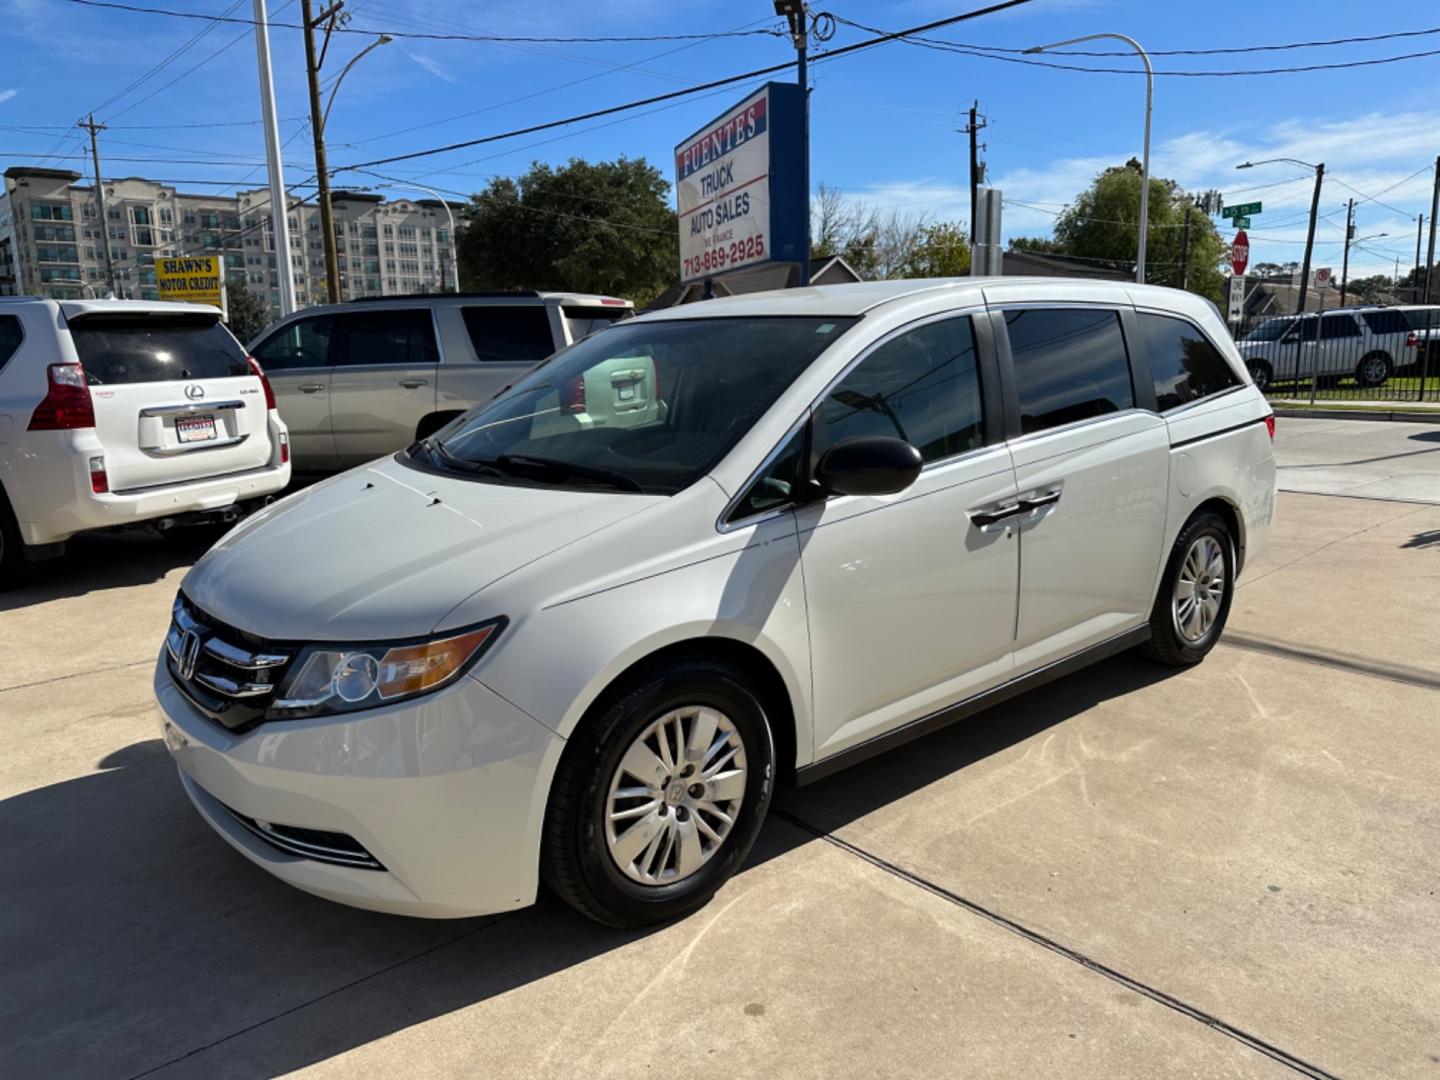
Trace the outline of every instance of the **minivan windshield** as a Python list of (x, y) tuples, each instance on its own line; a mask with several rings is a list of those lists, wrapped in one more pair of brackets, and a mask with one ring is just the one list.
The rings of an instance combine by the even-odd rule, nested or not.
[(1296, 321), (1292, 318), (1274, 318), (1266, 320), (1246, 334), (1242, 340), (1249, 341), (1271, 341), (1279, 339)]
[(495, 482), (516, 482), (662, 494), (676, 494), (710, 470), (809, 364), (857, 321), (850, 317), (739, 317), (625, 322), (595, 333), (535, 369), (509, 391), (405, 452), (404, 459), (419, 466)]

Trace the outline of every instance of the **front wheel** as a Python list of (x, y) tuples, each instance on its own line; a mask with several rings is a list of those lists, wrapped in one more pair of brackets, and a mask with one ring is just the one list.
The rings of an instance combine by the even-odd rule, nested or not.
[(756, 839), (771, 798), (774, 768), (773, 742), (762, 704), (742, 673), (719, 661), (695, 659), (668, 663), (630, 679), (598, 714), (586, 718), (565, 749), (553, 783), (545, 827), (543, 871), (550, 888), (585, 915), (611, 926), (632, 927), (675, 919), (699, 908), (735, 873)]
[(1235, 578), (1235, 542), (1225, 521), (1215, 513), (1204, 513), (1187, 524), (1175, 541), (1150, 618), (1151, 640), (1142, 648), (1152, 659), (1174, 666), (1189, 666), (1201, 662), (1218, 640), (1229, 615)]
[(1356, 369), (1355, 376), (1357, 383), (1362, 387), (1371, 388), (1380, 386), (1387, 382), (1390, 374), (1391, 364), (1389, 357), (1379, 352), (1366, 355), (1360, 362)]

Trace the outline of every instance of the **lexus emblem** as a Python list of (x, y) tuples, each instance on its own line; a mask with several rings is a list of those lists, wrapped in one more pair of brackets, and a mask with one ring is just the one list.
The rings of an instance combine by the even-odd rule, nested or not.
[(188, 399), (193, 401), (201, 399), (205, 396), (205, 389), (199, 384), (190, 384), (186, 386), (184, 393)]
[(184, 680), (189, 681), (194, 677), (201, 647), (201, 642), (198, 633), (192, 629), (188, 629), (183, 632), (179, 652), (179, 673)]

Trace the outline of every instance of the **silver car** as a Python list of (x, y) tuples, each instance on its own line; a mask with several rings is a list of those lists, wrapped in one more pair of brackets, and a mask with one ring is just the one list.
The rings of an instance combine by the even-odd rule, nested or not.
[(274, 325), (252, 344), (251, 352), (272, 382), (279, 409), (291, 432), (295, 469), (302, 471), (336, 471), (394, 452), (432, 433), (474, 405), (491, 398), (552, 353), (634, 312), (631, 301), (588, 294), (526, 292), (516, 293), (448, 294), (378, 299), (307, 308)]

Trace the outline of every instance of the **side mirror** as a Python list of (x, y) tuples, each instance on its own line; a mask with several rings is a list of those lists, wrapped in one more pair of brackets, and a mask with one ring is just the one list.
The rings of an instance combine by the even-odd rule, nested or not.
[(828, 449), (822, 456), (816, 468), (816, 480), (827, 493), (846, 495), (885, 495), (903, 491), (915, 482), (923, 466), (923, 458), (915, 447), (896, 437), (866, 436), (847, 439)]

